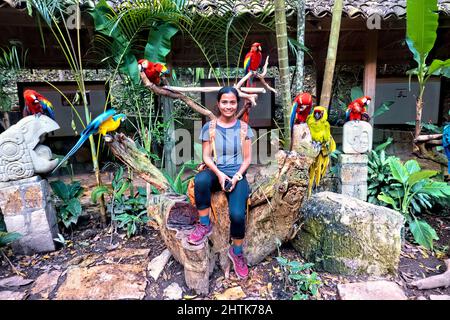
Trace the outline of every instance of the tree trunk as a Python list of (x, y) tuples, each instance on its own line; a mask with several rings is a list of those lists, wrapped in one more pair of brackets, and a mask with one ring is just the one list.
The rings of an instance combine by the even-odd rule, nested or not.
[(340, 27), (343, 5), (343, 0), (336, 0), (333, 7), (331, 28), (326, 61), (325, 68), (324, 76), (321, 95), (320, 100), (320, 105), (324, 107), (328, 108), (330, 103), (332, 87), (334, 71), (336, 60), (339, 37)]
[(288, 54), (287, 31), (285, 11), (285, 0), (274, 0), (275, 10), (275, 23), (276, 29), (277, 47), (281, 88), (281, 93), (284, 117), (284, 134), (285, 146), (288, 148), (290, 144), (290, 130), (289, 126), (290, 120), (290, 108), (291, 102), (289, 65)]
[[(297, 41), (303, 45), (305, 44), (305, 19), (306, 21), (305, 12), (305, 7), (304, 0), (298, 0), (297, 5)], [(295, 95), (303, 91), (304, 81), (304, 51), (299, 49), (297, 53), (296, 68), (295, 87), (294, 92), (295, 90)]]

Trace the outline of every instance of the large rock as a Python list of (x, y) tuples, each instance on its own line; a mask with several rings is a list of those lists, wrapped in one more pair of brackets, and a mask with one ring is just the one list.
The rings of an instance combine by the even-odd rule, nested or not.
[(350, 197), (329, 192), (322, 192), (312, 196), (301, 209), (303, 224), (302, 229), (292, 241), (294, 246), (301, 254), (307, 260), (315, 263), (317, 269), (335, 273), (352, 275), (357, 274), (380, 275), (396, 272), (398, 266), (401, 248), (401, 230), (404, 224), (404, 218), (400, 213), (384, 207), (378, 206)]

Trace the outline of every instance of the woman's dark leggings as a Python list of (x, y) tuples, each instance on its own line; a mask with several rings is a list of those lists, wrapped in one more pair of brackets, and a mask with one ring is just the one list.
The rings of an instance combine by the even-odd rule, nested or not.
[[(227, 197), (229, 206), (230, 218), (231, 225), (230, 229), (231, 237), (234, 239), (243, 239), (245, 235), (245, 221), (247, 205), (247, 201), (249, 194), (249, 186), (246, 178), (244, 178), (237, 182), (232, 192), (227, 192), (225, 193)], [(217, 176), (210, 169), (205, 169), (197, 174), (194, 179), (194, 189), (196, 206), (199, 211), (211, 207), (211, 196), (212, 192), (222, 190)]]

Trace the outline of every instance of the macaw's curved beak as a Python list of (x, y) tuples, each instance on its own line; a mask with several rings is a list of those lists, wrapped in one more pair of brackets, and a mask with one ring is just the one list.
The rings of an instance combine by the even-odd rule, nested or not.
[(316, 112), (314, 112), (314, 117), (316, 120), (320, 120), (322, 117), (322, 112), (318, 111)]
[(139, 64), (139, 71), (142, 72), (144, 71), (144, 69), (142, 65), (143, 64)]
[(371, 100), (369, 98), (366, 102), (367, 107), (369, 105), (370, 105)]
[(39, 100), (38, 99), (34, 99), (34, 103), (39, 103)]
[(262, 49), (261, 46), (258, 46), (258, 49), (261, 53)]

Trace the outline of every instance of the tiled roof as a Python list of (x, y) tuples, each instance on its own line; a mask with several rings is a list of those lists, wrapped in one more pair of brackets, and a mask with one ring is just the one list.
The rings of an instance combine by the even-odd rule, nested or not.
[[(378, 14), (384, 18), (395, 17), (399, 18), (406, 16), (406, 0), (344, 0), (344, 12), (348, 17), (353, 18), (361, 16), (367, 18), (374, 14)], [(320, 18), (325, 16), (331, 14), (334, 0), (305, 0), (305, 8), (308, 15)], [(241, 0), (236, 2), (233, 9), (240, 12), (249, 12), (255, 14), (260, 13), (270, 3), (274, 2), (271, 0)], [(188, 0), (188, 5), (199, 12), (206, 13), (215, 13), (219, 7), (231, 1), (228, 0)], [(450, 15), (450, 0), (439, 0), (439, 10), (445, 14)], [(295, 7), (298, 0), (286, 0), (286, 10), (288, 15), (292, 14), (296, 11)]]

